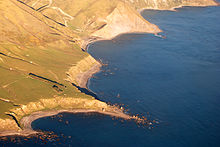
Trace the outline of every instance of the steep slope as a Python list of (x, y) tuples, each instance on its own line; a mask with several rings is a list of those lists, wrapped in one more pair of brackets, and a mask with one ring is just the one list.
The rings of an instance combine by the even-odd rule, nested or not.
[(110, 15), (107, 16), (105, 20), (106, 23), (107, 24), (93, 33), (92, 32), (92, 36), (97, 37), (105, 38), (106, 39), (110, 39), (122, 33), (131, 32), (141, 32), (154, 33), (158, 33), (162, 31), (156, 26), (157, 25), (152, 24), (145, 20), (141, 17), (136, 17), (138, 16), (137, 11), (136, 11), (124, 3), (120, 2), (119, 2)]

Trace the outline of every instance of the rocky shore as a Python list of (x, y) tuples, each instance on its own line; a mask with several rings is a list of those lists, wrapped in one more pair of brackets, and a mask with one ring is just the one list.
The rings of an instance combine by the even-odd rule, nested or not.
[(115, 117), (124, 119), (127, 120), (132, 119), (134, 118), (124, 113), (119, 109), (115, 108), (114, 109), (113, 106), (111, 111), (108, 110), (107, 112), (105, 109), (101, 110), (87, 109), (80, 109), (60, 110), (42, 111), (35, 112), (28, 116), (23, 117), (20, 122), (22, 126), (22, 130), (16, 131), (8, 131), (0, 132), (0, 137), (3, 136), (11, 136), (15, 135), (24, 136), (34, 135), (35, 134), (41, 133), (43, 132), (38, 132), (33, 130), (31, 126), (32, 122), (40, 118), (45, 117), (56, 115), (60, 113), (74, 113), (72, 114), (79, 113), (98, 113), (111, 116), (111, 117)]

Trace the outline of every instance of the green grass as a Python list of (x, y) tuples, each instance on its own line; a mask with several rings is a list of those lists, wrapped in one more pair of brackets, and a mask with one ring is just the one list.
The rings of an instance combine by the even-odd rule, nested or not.
[[(30, 64), (23, 61), (3, 56), (0, 56), (4, 62), (3, 61), (0, 65), (1, 66), (6, 68), (0, 68), (1, 80), (0, 78), (1, 88), (0, 97), (8, 99), (18, 104), (26, 104), (30, 102), (35, 102), (42, 98), (51, 98), (55, 96), (80, 97), (90, 97), (81, 93), (74, 87), (68, 82), (63, 79), (67, 78), (66, 72), (69, 68), (88, 55), (81, 51), (79, 47), (71, 46), (63, 48), (57, 45), (57, 47), (40, 47), (42, 48), (37, 47), (25, 48), (27, 49), (18, 56), (28, 61), (32, 61), (32, 63), (36, 63), (36, 65)], [(39, 79), (29, 76), (30, 72), (48, 79), (64, 84), (67, 88), (61, 87), (62, 92), (57, 92), (53, 87), (54, 83)], [(10, 50), (11, 53), (18, 55), (18, 53), (14, 53), (13, 50)], [(6, 110), (1, 108), (0, 108), (1, 112)], [(12, 68), (12, 70), (9, 69)]]
[[(91, 99), (91, 96), (88, 96), (82, 93), (76, 88), (72, 86), (70, 82), (64, 81), (67, 77), (66, 72), (79, 61), (88, 56), (88, 54), (81, 51), (81, 49), (78, 45), (68, 41), (69, 38), (65, 35), (73, 36), (77, 36), (66, 28), (50, 22), (50, 20), (39, 18), (43, 18), (40, 13), (35, 15), (33, 10), (28, 8), (24, 5), (20, 5), (20, 3), (14, 0), (15, 4), (8, 1), (1, 1), (0, 6), (1, 10), (0, 17), (1, 24), (0, 25), (0, 32), (6, 34), (0, 37), (0, 52), (4, 54), (0, 54), (0, 97), (11, 101), (16, 104), (24, 105), (33, 102), (37, 102), (43, 98), (52, 98), (57, 96), (79, 98), (86, 98)], [(5, 113), (6, 112), (13, 108), (17, 108), (13, 104), (1, 101), (0, 102), (0, 118), (9, 118)], [(53, 87), (54, 83), (29, 76), (29, 73), (33, 73), (40, 76), (65, 85), (67, 87), (59, 87), (60, 91)], [(54, 29), (47, 25), (49, 21), (56, 29)], [(57, 33), (60, 35), (53, 35)]]
[(0, 117), (1, 119), (12, 118), (10, 116), (6, 115), (6, 112), (9, 112), (9, 109), (15, 108), (15, 106), (13, 106), (13, 104), (5, 102), (4, 102), (0, 100), (0, 107), (1, 105), (0, 113)]

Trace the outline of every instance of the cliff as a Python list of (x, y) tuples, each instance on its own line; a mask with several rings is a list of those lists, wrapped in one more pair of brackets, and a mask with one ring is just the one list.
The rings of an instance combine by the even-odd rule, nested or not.
[[(27, 104), (18, 106), (18, 107), (10, 109), (9, 112), (5, 112), (9, 115), (15, 117), (17, 121), (10, 119), (0, 119), (1, 126), (0, 129), (0, 136), (3, 136), (9, 134), (18, 134), (23, 135), (27, 134), (28, 135), (33, 133), (33, 130), (32, 130), (26, 126), (24, 120), (21, 119), (25, 117), (33, 114), (36, 112), (38, 112), (38, 115), (42, 115), (39, 112), (47, 112), (50, 114), (51, 111), (55, 112), (57, 111), (58, 113), (63, 111), (66, 112), (73, 112), (75, 113), (79, 111), (80, 112), (96, 112), (105, 114), (115, 116), (121, 117), (126, 119), (130, 119), (130, 116), (123, 114), (123, 112), (119, 109), (115, 107), (107, 105), (106, 103), (100, 101), (93, 98), (88, 99), (84, 98), (62, 97), (57, 97), (53, 98), (50, 98), (40, 99), (36, 102), (30, 102)], [(27, 122), (30, 119), (26, 119)]]
[(110, 39), (120, 34), (130, 32), (132, 33), (136, 32), (136, 33), (140, 32), (153, 33), (157, 33), (161, 32), (161, 31), (156, 25), (152, 24), (144, 19), (145, 18), (140, 17), (134, 9), (125, 4), (126, 3), (119, 2), (112, 12), (108, 15), (104, 21), (106, 22), (106, 25), (99, 29), (90, 35), (92, 36), (100, 38)]
[(66, 80), (72, 83), (75, 83), (82, 88), (86, 88), (87, 80), (95, 73), (100, 70), (101, 64), (97, 61), (90, 55), (84, 58), (84, 59), (79, 61), (76, 65), (76, 66), (71, 67), (67, 73), (67, 77), (68, 76)]
[(21, 123), (22, 118), (30, 115), (35, 112), (57, 110), (72, 110), (77, 109), (98, 111), (104, 113), (103, 111), (111, 113), (123, 113), (120, 111), (115, 112), (116, 108), (110, 106), (103, 102), (96, 100), (91, 96), (85, 94), (72, 85), (73, 83), (81, 87), (86, 88), (86, 83), (89, 77), (101, 67), (101, 64), (84, 51), (87, 45), (93, 41), (101, 39), (110, 39), (122, 33), (142, 32), (145, 33), (157, 33), (161, 32), (158, 26), (147, 21), (136, 11), (144, 8), (151, 9), (158, 9), (167, 10), (182, 6), (204, 6), (217, 5), (216, 1), (210, 0), (64, 0), (0, 0), (0, 96), (0, 135), (4, 135), (4, 131), (9, 131), (20, 132), (24, 129)]

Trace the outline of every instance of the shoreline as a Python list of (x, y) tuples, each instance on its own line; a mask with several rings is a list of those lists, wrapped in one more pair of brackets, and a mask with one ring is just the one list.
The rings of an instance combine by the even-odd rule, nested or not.
[[(43, 132), (34, 131), (31, 126), (32, 122), (38, 119), (45, 117), (56, 115), (60, 113), (74, 113), (72, 114), (81, 113), (97, 113), (110, 116), (113, 117), (121, 118), (127, 120), (133, 119), (137, 119), (137, 118), (126, 114), (121, 110), (115, 107), (111, 110), (113, 111), (103, 111), (92, 109), (83, 109), (67, 110), (69, 109), (63, 110), (65, 109), (60, 110), (42, 111), (38, 111), (31, 114), (22, 118), (20, 122), (21, 126), (23, 126), (22, 130), (18, 131), (6, 131), (0, 132), (0, 137), (11, 136), (22, 136), (26, 137), (31, 135), (35, 135)], [(78, 74), (76, 79), (78, 82), (80, 87), (88, 89), (87, 84), (89, 80), (95, 73), (99, 72), (102, 65), (100, 62), (95, 59), (97, 62), (91, 67), (87, 71)], [(87, 42), (86, 45), (86, 50), (88, 50), (90, 44), (98, 41), (107, 40), (111, 40), (109, 39), (99, 39), (101, 38)], [(120, 33), (122, 34), (118, 34), (116, 37), (123, 34), (128, 34), (126, 33)], [(131, 33), (133, 32), (129, 32), (127, 33)], [(91, 57), (94, 59), (92, 56)], [(112, 107), (114, 106), (109, 106)]]
[[(32, 122), (38, 119), (45, 117), (47, 117), (59, 114), (60, 113), (70, 113), (74, 114), (79, 113), (97, 113), (110, 116), (113, 117), (121, 118), (127, 120), (132, 120), (130, 119), (138, 120), (138, 118), (136, 117), (134, 117), (124, 113), (123, 111), (115, 107), (114, 110), (115, 111), (101, 111), (93, 109), (83, 109), (67, 110), (69, 109), (63, 110), (65, 109), (60, 110), (42, 111), (38, 111), (31, 114), (22, 118), (20, 122), (23, 127), (21, 131), (6, 131), (0, 132), (0, 137), (11, 136), (22, 136), (26, 137), (31, 135), (35, 135), (43, 132), (34, 131), (32, 127), (31, 126)], [(95, 73), (99, 72), (101, 67), (103, 65), (89, 54), (91, 57), (97, 61), (91, 68), (86, 71), (78, 74), (76, 80), (77, 80), (80, 87), (88, 89), (87, 85), (89, 80)], [(134, 32), (128, 32), (126, 33), (121, 33), (110, 39), (97, 38), (92, 40), (86, 41), (86, 43), (84, 44), (86, 48), (87, 51), (88, 49), (90, 44), (100, 41), (106, 40), (110, 40), (121, 35), (131, 33), (136, 33)], [(136, 32), (140, 34), (142, 33), (138, 32)]]
[[(134, 119), (138, 119), (126, 114), (121, 111), (114, 109), (117, 111), (104, 111), (88, 109), (73, 109), (71, 110), (57, 110), (45, 111), (41, 111), (35, 112), (29, 115), (22, 118), (20, 122), (23, 127), (21, 131), (8, 131), (0, 132), (0, 137), (7, 136), (17, 136), (15, 135), (23, 136), (27, 136), (37, 134), (43, 132), (38, 132), (33, 130), (31, 126), (32, 122), (40, 118), (56, 115), (60, 113), (74, 113), (72, 114), (81, 113), (97, 113), (107, 115), (114, 117), (116, 117), (128, 120)], [(95, 73), (99, 72), (102, 65), (98, 60), (91, 68), (84, 72), (77, 75), (77, 79), (80, 87), (89, 89), (88, 88), (87, 85), (89, 80)], [(93, 38), (91, 36), (91, 38), (87, 40), (83, 40), (85, 41), (82, 46), (83, 48), (84, 46), (87, 51), (88, 49), (90, 44), (94, 43), (98, 41), (107, 40), (111, 40), (119, 36), (124, 34), (135, 33), (141, 34), (141, 33), (141, 32), (132, 32), (133, 31), (130, 32), (120, 33), (115, 36), (111, 38), (97, 38), (99, 37)], [(144, 10), (152, 10), (148, 8), (143, 8), (145, 9), (141, 9), (139, 13), (141, 14)], [(176, 11), (174, 7), (171, 11)], [(180, 8), (184, 6), (182, 6), (177, 7)], [(159, 9), (152, 9), (154, 10), (158, 10)], [(145, 33), (147, 32), (142, 32), (142, 33)], [(161, 11), (163, 11), (164, 10), (159, 10)]]
[(175, 9), (178, 9), (186, 7), (207, 7), (220, 6), (220, 2), (219, 2), (216, 0), (214, 0), (216, 4), (214, 5), (194, 5), (196, 6), (190, 5), (184, 5), (182, 4), (178, 6), (170, 8), (171, 9), (166, 9), (152, 8), (146, 8), (148, 7), (139, 9), (137, 11), (141, 14), (144, 12), (142, 11), (148, 10), (163, 11), (172, 11), (176, 12), (177, 10)]
[(95, 63), (89, 70), (83, 73), (78, 74), (76, 80), (78, 81), (78, 85), (79, 87), (88, 89), (87, 84), (90, 78), (92, 78), (93, 75), (100, 71), (101, 65), (102, 67), (101, 63)]
[(57, 110), (45, 111), (41, 111), (35, 112), (28, 116), (23, 117), (21, 120), (21, 124), (23, 127), (24, 128), (20, 131), (19, 132), (15, 131), (8, 131), (0, 132), (0, 137), (11, 136), (22, 136), (26, 137), (27, 136), (39, 134), (44, 132), (33, 131), (32, 126), (31, 127), (32, 122), (38, 119), (45, 117), (53, 116), (62, 113), (70, 113), (74, 114), (81, 113), (96, 113), (106, 115), (113, 117), (115, 117), (127, 120), (135, 119), (135, 118), (131, 116), (126, 114), (119, 110), (115, 109), (113, 110), (115, 111), (103, 111), (88, 109), (74, 109), (70, 110)]

